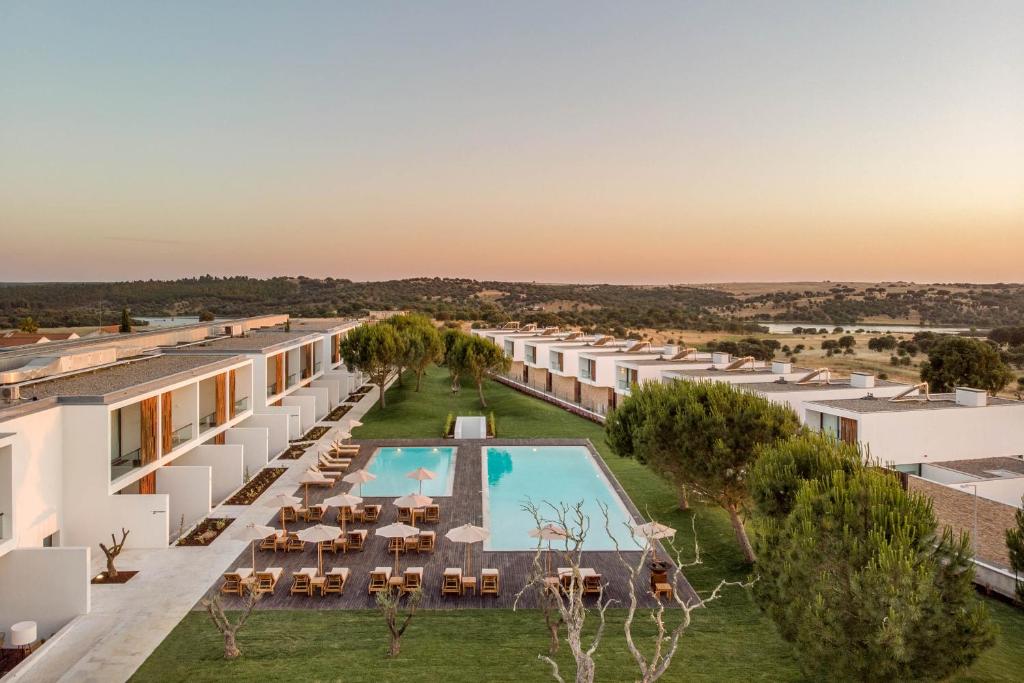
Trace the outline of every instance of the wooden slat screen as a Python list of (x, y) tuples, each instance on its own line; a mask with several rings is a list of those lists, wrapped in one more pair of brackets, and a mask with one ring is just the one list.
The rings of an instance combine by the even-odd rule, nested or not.
[(161, 454), (169, 453), (172, 449), (173, 423), (173, 399), (172, 392), (166, 392), (160, 396), (161, 414)]
[(228, 406), (230, 419), (236, 417), (236, 404), (237, 400), (236, 396), (237, 378), (237, 370), (231, 369), (229, 375), (229, 401)]
[[(143, 466), (157, 461), (159, 456), (158, 445), (158, 422), (161, 418), (159, 404), (159, 397), (154, 397), (142, 400), (140, 404), (140, 461)], [(139, 494), (155, 494), (155, 471), (139, 480)]]

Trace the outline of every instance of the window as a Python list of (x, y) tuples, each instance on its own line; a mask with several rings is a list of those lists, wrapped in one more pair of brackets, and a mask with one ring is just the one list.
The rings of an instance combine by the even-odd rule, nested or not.
[(596, 380), (596, 361), (585, 358), (580, 358), (579, 363), (580, 379), (592, 380)]
[(525, 345), (525, 357), (527, 362), (532, 364), (536, 364), (536, 347), (531, 345)]
[(563, 353), (555, 351), (550, 351), (550, 359), (549, 366), (552, 370), (561, 371), (563, 370)]
[(633, 385), (637, 383), (638, 375), (637, 370), (628, 368), (621, 366), (616, 366), (616, 374), (617, 388), (621, 390), (629, 390)]
[(514, 354), (514, 342), (510, 340), (506, 340), (504, 343), (504, 347), (505, 355), (510, 358), (513, 358)]

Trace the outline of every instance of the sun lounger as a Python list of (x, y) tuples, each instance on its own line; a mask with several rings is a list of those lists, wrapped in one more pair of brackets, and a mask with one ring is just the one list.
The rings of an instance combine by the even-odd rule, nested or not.
[(422, 589), (423, 567), (408, 567), (404, 573), (404, 580), (400, 590), (403, 594)]
[(358, 530), (353, 530), (348, 532), (347, 545), (346, 550), (361, 551), (365, 548), (365, 542), (369, 532), (363, 528)]
[(559, 582), (563, 590), (567, 592), (573, 589), (577, 584), (578, 580), (573, 569), (566, 567), (558, 567), (557, 572)]
[(481, 578), (480, 595), (491, 595), (498, 596), (500, 587), (499, 574), (499, 569), (488, 568), (481, 570)]
[(345, 567), (333, 567), (325, 576), (325, 582), (322, 591), (324, 595), (331, 593), (343, 594), (350, 572), (349, 568)]
[(261, 541), (259, 547), (260, 550), (271, 550), (275, 552), (279, 549), (284, 547), (285, 535), (283, 532), (279, 531), (272, 534)]
[(462, 594), (462, 568), (447, 568), (444, 570), (441, 591), (442, 596), (451, 594), (458, 595)]
[(399, 507), (397, 511), (398, 513), (397, 521), (400, 523), (413, 524), (413, 512), (412, 508), (404, 507)]
[(382, 506), (378, 504), (373, 504), (371, 505), (366, 505), (362, 510), (361, 521), (364, 523), (375, 523), (378, 521)]
[(301, 594), (312, 595), (313, 591), (313, 580), (317, 574), (316, 568), (303, 568), (299, 571), (293, 573), (293, 584), (290, 590), (290, 594)]
[(293, 522), (297, 521), (298, 517), (299, 509), (297, 506), (286, 506), (282, 508), (282, 518), (286, 524), (288, 522)]
[(436, 541), (436, 533), (433, 531), (422, 531), (419, 535), (416, 549), (418, 553), (429, 552), (434, 552)]
[(396, 537), (388, 539), (388, 553), (402, 552), (406, 552), (406, 541), (407, 539), (399, 537)]
[(424, 512), (423, 521), (426, 523), (439, 523), (439, 505), (429, 505), (424, 508)]
[(321, 455), (318, 461), (318, 468), (323, 471), (332, 472), (342, 471), (348, 468), (351, 462), (350, 460), (340, 461), (336, 461), (328, 460), (325, 456)]
[(316, 504), (309, 507), (306, 512), (305, 517), (306, 521), (311, 522), (323, 522), (327, 507), (321, 504)]
[(285, 550), (287, 552), (303, 552), (305, 548), (305, 542), (298, 538), (297, 534), (289, 533), (286, 541)]
[(660, 599), (661, 597), (665, 597), (669, 599), (673, 599), (673, 589), (671, 584), (663, 582), (655, 582), (652, 591), (656, 599)]
[(602, 582), (602, 575), (596, 572), (591, 568), (581, 568), (580, 573), (582, 580), (582, 595), (600, 595), (603, 589)]
[(252, 571), (246, 568), (244, 576), (240, 570), (223, 574), (224, 580), (220, 592), (223, 594), (234, 594), (239, 596), (243, 595), (245, 589), (252, 583), (252, 579), (248, 575)]
[(337, 522), (340, 524), (344, 522), (350, 523), (355, 521), (355, 513), (351, 507), (347, 506), (343, 507), (339, 507), (337, 518)]
[(368, 589), (369, 595), (386, 590), (392, 574), (392, 567), (378, 567), (370, 573), (370, 580)]
[(277, 567), (273, 567), (256, 573), (255, 578), (255, 582), (253, 588), (253, 592), (258, 594), (273, 593), (275, 588), (283, 573), (283, 568)]
[(338, 472), (324, 472), (312, 466), (308, 471), (310, 473), (317, 474), (324, 478), (322, 481), (312, 482), (308, 485), (326, 487), (333, 487), (342, 475)]

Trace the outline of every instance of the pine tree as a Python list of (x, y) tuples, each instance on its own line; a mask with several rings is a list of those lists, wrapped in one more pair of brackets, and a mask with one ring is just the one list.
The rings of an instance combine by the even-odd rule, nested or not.
[(762, 451), (751, 475), (752, 496), (758, 505), (759, 557), (755, 598), (793, 648), (807, 677), (837, 680), (940, 680), (971, 664), (981, 652), (995, 641), (987, 610), (973, 591), (973, 566), (968, 536), (955, 537), (949, 529), (939, 530), (928, 498), (905, 492), (892, 475), (863, 465), (847, 446), (809, 435)]
[[(1015, 514), (1016, 526), (1006, 530), (1006, 542), (1009, 553), (1011, 569), (1016, 573), (1016, 590), (1017, 598), (1020, 602), (1024, 602), (1024, 581), (1021, 577), (1024, 572), (1024, 508), (1017, 510)], [(1021, 503), (1024, 505), (1024, 498)]]

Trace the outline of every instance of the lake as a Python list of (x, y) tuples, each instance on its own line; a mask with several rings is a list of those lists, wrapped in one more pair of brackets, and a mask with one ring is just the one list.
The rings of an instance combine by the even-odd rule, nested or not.
[(825, 328), (830, 332), (837, 327), (842, 327), (845, 331), (850, 332), (862, 329), (867, 332), (912, 334), (918, 332), (933, 332), (953, 334), (970, 331), (970, 328), (962, 327), (941, 327), (906, 324), (854, 323), (842, 325), (837, 325), (833, 323), (822, 324), (804, 323), (792, 323), (758, 322), (757, 324), (767, 327), (770, 334), (791, 334), (793, 327), (813, 327), (818, 329)]

